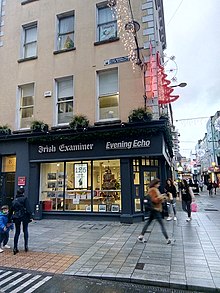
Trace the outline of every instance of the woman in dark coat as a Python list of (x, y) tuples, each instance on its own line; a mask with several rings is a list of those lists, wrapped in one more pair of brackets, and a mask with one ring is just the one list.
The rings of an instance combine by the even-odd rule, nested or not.
[[(168, 211), (168, 216), (167, 221), (174, 219), (172, 220), (176, 221), (177, 220), (176, 213), (176, 203), (177, 191), (175, 186), (172, 180), (170, 178), (166, 180), (165, 192), (166, 192), (169, 198), (168, 203), (167, 201)], [(172, 207), (173, 211), (174, 217), (172, 217), (171, 210)]]
[(28, 199), (24, 194), (24, 188), (20, 187), (17, 191), (16, 197), (12, 202), (12, 206), (9, 213), (9, 219), (10, 219), (14, 222), (15, 226), (14, 244), (14, 248), (13, 251), (14, 255), (19, 252), (18, 247), (18, 242), (20, 234), (21, 228), (21, 224), (22, 222), (24, 237), (24, 248), (27, 253), (28, 249), (28, 225), (32, 220), (32, 215)]

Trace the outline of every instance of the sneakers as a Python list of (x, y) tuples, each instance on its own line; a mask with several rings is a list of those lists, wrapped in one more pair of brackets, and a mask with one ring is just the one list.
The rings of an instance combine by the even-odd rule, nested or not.
[(167, 219), (167, 221), (169, 221), (173, 219), (172, 216), (169, 216)]
[(141, 236), (138, 236), (137, 240), (142, 243), (146, 243), (147, 242), (144, 237), (140, 235)]
[(3, 246), (3, 248), (10, 249), (11, 247), (10, 246), (6, 244), (6, 245)]
[(177, 217), (175, 215), (173, 219), (175, 221), (177, 221)]
[(173, 238), (171, 239), (167, 239), (167, 245), (171, 245), (169, 244), (175, 245), (173, 244), (177, 241)]
[(189, 217), (185, 220), (188, 222), (192, 220), (191, 219), (193, 218)]
[(0, 249), (0, 253), (4, 252), (4, 251), (1, 247)]

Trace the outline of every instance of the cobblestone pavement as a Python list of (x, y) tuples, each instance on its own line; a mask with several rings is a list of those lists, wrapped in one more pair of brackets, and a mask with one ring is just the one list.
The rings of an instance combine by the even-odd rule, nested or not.
[[(124, 224), (116, 222), (107, 222), (93, 221), (87, 222), (72, 220), (44, 220), (36, 221), (30, 224), (30, 249), (28, 253), (22, 252), (23, 244), (21, 236), (20, 243), (20, 252), (14, 256), (11, 251), (4, 251), (0, 256), (0, 267), (22, 268), (50, 273), (61, 273), (67, 275), (113, 280), (180, 289), (199, 290), (206, 292), (220, 292), (220, 193), (218, 189), (217, 196), (208, 197), (206, 190), (195, 197), (200, 210), (192, 215), (193, 219), (190, 223), (186, 222), (186, 214), (181, 211), (180, 201), (178, 205), (177, 221), (164, 221), (169, 234), (176, 239), (175, 245), (167, 245), (161, 233), (158, 223), (153, 223), (146, 234), (147, 244), (138, 243), (137, 238), (144, 223)], [(10, 244), (12, 245), (13, 235), (11, 235)]]

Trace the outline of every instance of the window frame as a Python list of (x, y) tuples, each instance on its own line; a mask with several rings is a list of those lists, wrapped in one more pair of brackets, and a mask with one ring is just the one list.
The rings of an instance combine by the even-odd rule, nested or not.
[[(56, 98), (55, 113), (55, 125), (58, 126), (64, 125), (68, 125), (70, 121), (61, 123), (59, 123), (59, 112), (58, 114), (59, 109), (59, 105), (63, 103), (63, 104), (68, 102), (72, 102), (72, 109), (73, 109), (72, 113), (74, 113), (74, 76), (72, 75), (64, 77), (55, 79)], [(63, 101), (58, 101), (58, 84), (62, 82), (70, 80), (71, 78), (72, 82), (72, 99), (70, 99)]]
[[(22, 46), (21, 51), (21, 55), (23, 59), (36, 58), (37, 56), (37, 49), (38, 31), (38, 24), (37, 22), (33, 22), (31, 23), (27, 23), (29, 24), (22, 25), (22, 40), (21, 44)], [(30, 29), (34, 29), (32, 28), (36, 28), (36, 39), (33, 41), (27, 43), (26, 41), (27, 31)], [(32, 44), (36, 44), (35, 49), (35, 55), (30, 56), (26, 56), (27, 52), (27, 48), (26, 46)]]
[[(57, 52), (61, 52), (65, 51), (74, 50), (75, 48), (75, 44), (74, 40), (75, 36), (75, 12), (73, 9), (72, 11), (68, 11), (68, 12), (56, 15), (56, 24), (57, 22), (56, 28), (56, 32), (55, 47)], [(71, 31), (66, 32), (62, 34), (60, 32), (60, 22), (63, 18), (64, 19), (70, 17), (74, 18), (73, 19), (73, 30)], [(73, 34), (73, 46), (69, 48), (61, 48), (59, 44), (59, 40), (60, 36), (69, 35), (69, 34)]]
[[(31, 126), (30, 124), (30, 127), (21, 127), (22, 123), (21, 124), (22, 116), (22, 110), (26, 109), (31, 108), (33, 109), (32, 114), (32, 119), (30, 116), (30, 122), (34, 120), (34, 113), (35, 99), (34, 101), (35, 93), (35, 83), (33, 82), (31, 83), (23, 84), (18, 86), (18, 95), (19, 93), (18, 100), (18, 116), (17, 114), (18, 120), (18, 128), (21, 129), (30, 129)], [(25, 86), (29, 86), (27, 85), (33, 85), (33, 104), (31, 105), (26, 106), (22, 106), (22, 98), (24, 98), (24, 96), (22, 96), (22, 91), (23, 91)]]
[[(96, 8), (96, 15), (97, 13), (96, 22), (96, 42), (108, 42), (113, 40), (117, 40), (118, 38), (118, 31), (117, 20), (112, 17), (112, 19), (111, 21), (107, 21), (102, 23), (99, 23), (99, 14), (102, 9), (110, 9), (112, 8), (108, 7), (107, 3), (103, 3), (105, 4), (97, 5)], [(101, 39), (101, 27), (106, 25), (110, 25), (113, 24), (114, 26), (114, 36), (104, 39)]]
[[(111, 121), (115, 121), (119, 120), (120, 112), (120, 103), (119, 84), (119, 72), (118, 67), (114, 67), (116, 68), (113, 68), (106, 70), (97, 71), (97, 121), (100, 122)], [(100, 106), (100, 102), (101, 98), (105, 98), (109, 97), (110, 98), (114, 96), (117, 96), (118, 102), (117, 108), (118, 112), (118, 116), (116, 117), (110, 117), (111, 115), (109, 117), (105, 118), (101, 118), (100, 111), (101, 110)], [(112, 72), (115, 71), (117, 75), (117, 91), (112, 92), (110, 93), (100, 94), (100, 75), (107, 72)]]

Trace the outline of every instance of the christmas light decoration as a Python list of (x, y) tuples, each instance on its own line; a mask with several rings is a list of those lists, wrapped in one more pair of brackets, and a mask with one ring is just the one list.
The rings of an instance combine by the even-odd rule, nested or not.
[(125, 49), (128, 53), (128, 56), (132, 64), (133, 69), (135, 69), (135, 65), (139, 63), (136, 50), (137, 49), (137, 44), (135, 39), (136, 37), (136, 32), (139, 30), (140, 26), (137, 22), (133, 20), (132, 12), (129, 5), (128, 0), (108, 0), (108, 6), (111, 8), (113, 15), (117, 20), (118, 30), (118, 34), (120, 38), (121, 39)]
[(166, 80), (167, 75), (164, 71), (164, 67), (161, 64), (160, 60), (160, 56), (159, 52), (156, 53), (156, 57), (158, 72), (158, 103), (161, 104), (168, 104), (175, 101), (179, 98), (179, 95), (171, 95), (174, 89), (170, 86), (171, 81), (167, 79)]

